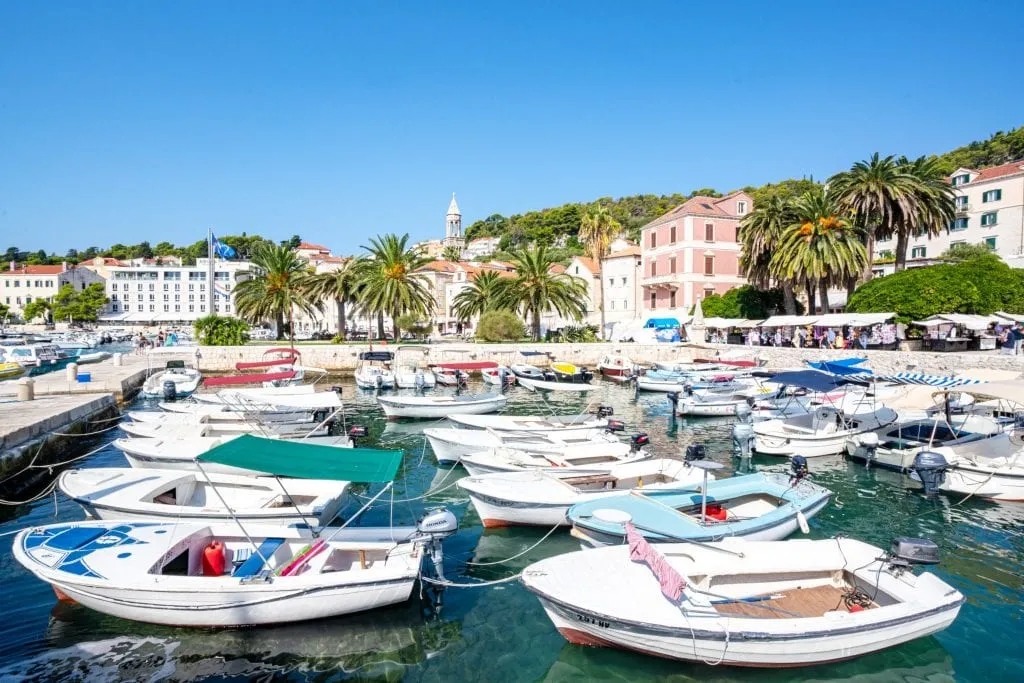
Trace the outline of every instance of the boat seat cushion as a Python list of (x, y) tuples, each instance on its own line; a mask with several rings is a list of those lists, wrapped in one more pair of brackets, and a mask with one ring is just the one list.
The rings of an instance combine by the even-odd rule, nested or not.
[(258, 552), (254, 553), (232, 573), (232, 577), (247, 578), (257, 575), (264, 567), (264, 562), (263, 558), (269, 559), (284, 542), (284, 538), (266, 538), (259, 547)]

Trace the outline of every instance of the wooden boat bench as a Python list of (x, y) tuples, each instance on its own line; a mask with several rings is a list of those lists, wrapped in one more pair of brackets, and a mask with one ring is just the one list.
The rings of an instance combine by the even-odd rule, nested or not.
[(254, 577), (264, 569), (264, 557), (268, 560), (285, 541), (283, 538), (266, 538), (259, 547), (257, 552), (252, 553), (247, 559), (232, 572), (232, 577), (243, 578), (250, 578)]

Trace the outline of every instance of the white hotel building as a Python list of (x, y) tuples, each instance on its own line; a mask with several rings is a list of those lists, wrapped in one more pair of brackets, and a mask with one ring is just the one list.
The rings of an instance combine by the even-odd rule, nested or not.
[(208, 289), (208, 259), (200, 257), (195, 265), (189, 266), (170, 264), (145, 263), (140, 265), (106, 265), (106, 294), (110, 301), (105, 312), (101, 316), (102, 322), (138, 324), (190, 324), (213, 311), (227, 315), (234, 315), (232, 292), (239, 281), (239, 274), (251, 267), (250, 262), (215, 260), (214, 282), (215, 296), (212, 301)]
[[(959, 244), (986, 244), (1005, 261), (1016, 267), (1024, 267), (1024, 160), (978, 170), (962, 168), (951, 174), (950, 180), (955, 192), (956, 216), (949, 229), (934, 237), (911, 237), (908, 245), (907, 266), (929, 265), (950, 247)], [(895, 239), (876, 243), (876, 257), (890, 255), (895, 249)], [(876, 275), (891, 272), (880, 265), (876, 269)]]

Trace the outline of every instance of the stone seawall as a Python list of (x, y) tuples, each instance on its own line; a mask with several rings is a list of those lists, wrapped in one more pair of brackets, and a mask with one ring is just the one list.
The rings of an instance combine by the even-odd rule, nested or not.
[[(488, 360), (507, 365), (518, 363), (532, 363), (530, 359), (521, 355), (520, 351), (549, 353), (553, 359), (565, 361), (588, 367), (595, 367), (604, 355), (613, 351), (621, 352), (637, 363), (646, 365), (658, 361), (688, 361), (698, 358), (714, 358), (717, 353), (747, 352), (748, 356), (763, 358), (769, 368), (800, 367), (808, 360), (836, 359), (863, 356), (869, 357), (868, 365), (877, 373), (890, 373), (911, 370), (926, 373), (948, 375), (971, 367), (1024, 373), (1024, 356), (1007, 356), (995, 351), (983, 352), (949, 353), (887, 351), (834, 351), (785, 347), (748, 347), (715, 345), (607, 343), (587, 344), (457, 344), (441, 343), (424, 346), (426, 363)], [(337, 374), (350, 373), (357, 367), (359, 354), (370, 349), (367, 345), (324, 345), (297, 345), (302, 355), (302, 365), (322, 368)], [(202, 347), (199, 365), (204, 372), (234, 372), (236, 362), (261, 360), (268, 347), (251, 345), (236, 347)], [(400, 346), (374, 344), (374, 350), (397, 350)]]

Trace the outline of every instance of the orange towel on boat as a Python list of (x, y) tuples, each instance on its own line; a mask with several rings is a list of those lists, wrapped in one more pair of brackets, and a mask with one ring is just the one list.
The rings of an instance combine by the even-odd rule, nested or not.
[(652, 547), (631, 523), (627, 522), (624, 526), (631, 560), (635, 562), (643, 562), (647, 564), (659, 582), (662, 592), (666, 597), (675, 602), (680, 599), (686, 586), (686, 580), (669, 563), (665, 557)]

